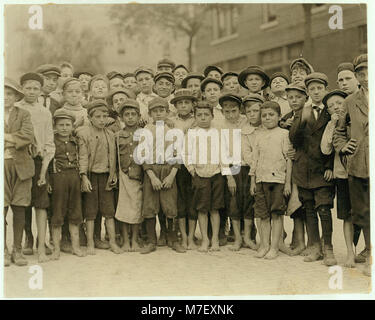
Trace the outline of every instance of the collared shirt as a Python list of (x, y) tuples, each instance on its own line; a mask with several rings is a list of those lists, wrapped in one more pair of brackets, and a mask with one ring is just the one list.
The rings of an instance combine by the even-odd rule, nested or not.
[(42, 105), (41, 103), (37, 102), (30, 104), (23, 99), (15, 104), (15, 105), (29, 112), (31, 116), (31, 120), (34, 130), (34, 134), (36, 142), (32, 147), (32, 157), (40, 156), (44, 159), (49, 163), (52, 159), (54, 155), (55, 151), (54, 137), (52, 121), (52, 116), (49, 110)]
[(149, 120), (148, 107), (148, 103), (157, 96), (156, 94), (152, 92), (153, 93), (147, 94), (147, 95), (142, 92), (140, 92), (137, 96), (137, 98), (136, 99), (140, 106), (140, 110), (141, 118), (146, 121), (148, 122)]
[(255, 141), (256, 137), (256, 136), (259, 132), (259, 131), (263, 129), (261, 126), (257, 127), (253, 127), (248, 123), (242, 127), (241, 132), (241, 153), (243, 165), (245, 165), (250, 166), (251, 164), (252, 159), (253, 145)]
[(56, 133), (54, 137), (54, 141), (56, 148), (54, 160), (54, 172), (60, 172), (61, 170), (72, 169), (78, 169), (78, 145), (76, 139), (72, 136), (69, 137), (69, 139), (65, 141), (61, 139), (61, 137)]
[(312, 106), (312, 108), (314, 115), (316, 121), (319, 117), (321, 113), (324, 108), (324, 104), (317, 105), (313, 103)]
[(285, 183), (288, 155), (287, 157), (288, 152), (291, 147), (291, 143), (289, 139), (289, 131), (278, 127), (271, 129), (265, 129), (258, 132), (255, 141), (249, 175), (256, 177), (256, 182)]
[(91, 172), (98, 173), (105, 173), (109, 172), (109, 145), (107, 137), (104, 130), (102, 128), (101, 130), (94, 127), (93, 126), (93, 131), (95, 134), (94, 138), (97, 139), (96, 150), (96, 157), (92, 165)]

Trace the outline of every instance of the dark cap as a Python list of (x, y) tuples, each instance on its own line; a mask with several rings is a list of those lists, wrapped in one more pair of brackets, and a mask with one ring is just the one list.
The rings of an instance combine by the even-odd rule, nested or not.
[(65, 79), (62, 85), (62, 90), (65, 90), (66, 87), (69, 83), (76, 82), (80, 85), (81, 84), (79, 80), (77, 78), (71, 77), (69, 77)]
[(308, 75), (307, 76), (304, 81), (306, 87), (306, 89), (311, 82), (319, 82), (325, 85), (326, 86), (328, 86), (328, 77), (323, 73), (318, 72), (314, 72)]
[(169, 110), (169, 104), (167, 100), (163, 98), (159, 97), (154, 97), (148, 104), (148, 111), (150, 111), (155, 108), (158, 107), (163, 107)]
[(206, 109), (210, 109), (212, 113), (213, 111), (213, 107), (209, 102), (204, 100), (201, 100), (195, 105), (194, 110), (196, 109), (200, 109), (202, 108)]
[(211, 83), (215, 83), (219, 85), (220, 89), (220, 91), (223, 87), (223, 83), (219, 80), (218, 80), (215, 78), (207, 77), (209, 78), (206, 78), (202, 81), (200, 85), (202, 93), (204, 91), (206, 86), (208, 85), (206, 84), (213, 82)]
[(221, 77), (221, 81), (224, 82), (225, 78), (230, 77), (230, 76), (238, 78), (238, 73), (237, 73), (231, 71), (224, 73)]
[(54, 74), (60, 77), (61, 75), (61, 70), (57, 65), (49, 64), (45, 64), (40, 66), (36, 69), (36, 73), (45, 74)]
[(126, 108), (132, 108), (137, 110), (139, 114), (140, 110), (140, 108), (139, 104), (136, 100), (132, 99), (126, 99), (119, 107), (118, 111), (119, 115), (122, 115), (123, 110)]
[(142, 66), (138, 68), (134, 71), (135, 78), (136, 76), (137, 78), (138, 74), (143, 73), (147, 73), (151, 75), (153, 77), (154, 77), (154, 73), (152, 69), (144, 66)]
[(305, 94), (306, 95), (307, 95), (306, 88), (304, 85), (301, 85), (293, 83), (291, 84), (290, 84), (286, 87), (285, 91), (296, 90), (301, 92)]
[(229, 100), (234, 101), (238, 103), (239, 107), (242, 105), (242, 100), (240, 96), (234, 94), (228, 93), (220, 96), (219, 100), (219, 104), (222, 106), (224, 102)]
[(128, 99), (135, 99), (136, 97), (135, 93), (133, 91), (123, 88), (117, 88), (119, 89), (114, 89), (110, 91), (106, 98), (108, 105), (112, 105), (113, 103), (113, 97), (115, 94), (122, 93), (126, 95)]
[(349, 62), (343, 62), (345, 63), (340, 63), (337, 68), (337, 73), (338, 75), (341, 71), (348, 70), (354, 72), (354, 67), (353, 63)]
[(108, 87), (109, 85), (108, 78), (105, 76), (101, 74), (97, 74), (91, 78), (89, 82), (89, 88), (91, 89), (92, 84), (96, 81), (99, 80), (103, 80), (107, 85)]
[(164, 58), (160, 60), (157, 64), (157, 68), (162, 67), (170, 67), (172, 69), (176, 68), (175, 67), (175, 63), (169, 59), (168, 58)]
[(314, 70), (311, 64), (305, 59), (301, 57), (296, 59), (295, 59), (291, 62), (290, 67), (290, 71), (292, 71), (296, 63), (300, 63), (304, 65), (308, 70), (307, 74), (314, 72)]
[(32, 73), (27, 73), (21, 76), (20, 81), (21, 86), (23, 85), (25, 81), (32, 80), (39, 82), (41, 85), (42, 87), (44, 83), (44, 80), (42, 76), (38, 73), (34, 73), (30, 72)]
[(272, 82), (275, 78), (280, 77), (284, 79), (285, 79), (288, 84), (290, 83), (290, 79), (289, 78), (285, 73), (281, 72), (277, 72), (273, 74), (272, 74), (270, 78), (270, 86)]
[(184, 65), (182, 64), (178, 64), (180, 65), (177, 65), (174, 67), (172, 72), (174, 73), (177, 69), (181, 68), (185, 69), (189, 74), (189, 72), (188, 68)]
[(106, 75), (109, 80), (111, 80), (116, 77), (123, 79), (123, 75), (119, 72), (115, 71), (110, 71), (112, 72), (107, 73), (107, 75)]
[(53, 120), (56, 121), (56, 119), (70, 119), (73, 123), (75, 120), (75, 115), (67, 110), (63, 108), (60, 108), (56, 110), (53, 116)]
[(336, 89), (331, 91), (325, 95), (322, 101), (325, 107), (326, 106), (327, 108), (327, 102), (330, 97), (337, 95), (343, 97), (345, 99), (348, 95), (347, 93), (341, 90)]
[(260, 76), (264, 79), (265, 83), (261, 88), (262, 90), (269, 86), (269, 78), (267, 74), (265, 72), (262, 67), (255, 65), (252, 66), (250, 66), (241, 72), (238, 77), (238, 80), (241, 86), (247, 89), (249, 89), (248, 88), (245, 83), (247, 76), (251, 74), (256, 74)]
[(244, 104), (249, 101), (259, 102), (260, 103), (264, 103), (265, 101), (264, 97), (259, 94), (255, 93), (250, 93), (243, 98), (242, 103)]
[(174, 96), (170, 101), (170, 103), (174, 104), (178, 102), (180, 100), (185, 99), (189, 99), (193, 101), (197, 101), (197, 99), (194, 95), (193, 97), (191, 90), (183, 88), (182, 89), (178, 89), (174, 94)]
[(86, 107), (89, 116), (90, 115), (97, 109), (100, 108), (104, 108), (108, 111), (109, 110), (106, 101), (105, 101), (101, 99), (96, 99), (98, 100), (93, 100), (92, 102), (88, 103)]
[(203, 72), (205, 77), (207, 77), (210, 72), (212, 71), (216, 71), (220, 73), (222, 75), (224, 73), (222, 69), (219, 67), (214, 65), (210, 65), (206, 67)]
[(188, 80), (195, 78), (195, 79), (199, 79), (201, 82), (204, 78), (204, 76), (202, 74), (198, 73), (190, 73), (182, 80), (181, 85), (184, 88), (186, 88)]
[(17, 101), (21, 100), (24, 96), (24, 95), (20, 87), (17, 82), (10, 78), (6, 77), (4, 79), (4, 87), (7, 87), (13, 89), (17, 94), (19, 96)]
[(353, 63), (356, 71), (360, 68), (363, 67), (368, 67), (368, 55), (366, 54), (361, 54), (354, 59)]
[(156, 74), (154, 78), (154, 82), (156, 83), (159, 79), (164, 78), (165, 78), (169, 81), (174, 84), (175, 83), (175, 79), (174, 75), (170, 72), (160, 72)]
[(79, 72), (74, 72), (74, 77), (78, 79), (80, 76), (84, 74), (84, 75), (88, 75), (92, 77), (95, 75), (92, 72), (88, 71), (77, 71)]

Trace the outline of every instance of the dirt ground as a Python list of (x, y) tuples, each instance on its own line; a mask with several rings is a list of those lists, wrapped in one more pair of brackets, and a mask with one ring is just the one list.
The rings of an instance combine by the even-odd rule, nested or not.
[[(337, 295), (357, 293), (356, 297), (365, 298), (371, 289), (371, 279), (362, 274), (363, 265), (359, 264), (353, 269), (343, 268), (335, 271), (335, 275), (342, 270), (342, 289), (330, 289), (329, 282), (332, 275), (322, 262), (306, 263), (301, 256), (291, 257), (282, 254), (274, 261), (254, 258), (255, 251), (244, 248), (237, 252), (232, 252), (227, 245), (218, 252), (205, 254), (195, 251), (179, 254), (166, 247), (159, 247), (156, 252), (146, 255), (135, 253), (125, 253), (116, 255), (107, 250), (97, 250), (96, 255), (82, 258), (62, 253), (59, 261), (51, 261), (40, 265), (42, 273), (42, 289), (31, 289), (29, 285), (30, 278), (33, 276), (32, 267), (38, 264), (36, 255), (28, 257), (29, 265), (25, 267), (12, 266), (4, 268), (4, 295), (8, 298), (89, 297), (123, 297), (194, 296), (227, 296), (272, 295), (322, 294)], [(346, 252), (342, 229), (342, 222), (337, 220), (334, 211), (334, 249), (339, 265), (343, 266)], [(291, 218), (285, 217), (285, 229), (289, 236), (285, 242), (289, 244), (292, 228)], [(11, 249), (12, 230), (12, 216), (10, 211), (8, 217), (8, 244)], [(362, 250), (364, 246), (362, 235), (357, 250)]]

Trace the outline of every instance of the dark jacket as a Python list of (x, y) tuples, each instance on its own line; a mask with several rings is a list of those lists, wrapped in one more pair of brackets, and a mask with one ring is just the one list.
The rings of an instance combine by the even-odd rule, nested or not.
[[(18, 176), (21, 181), (29, 179), (34, 176), (35, 172), (34, 162), (29, 151), (29, 146), (33, 143), (34, 139), (34, 134), (33, 127), (31, 121), (31, 117), (28, 111), (22, 109), (14, 106), (9, 116), (8, 125), (5, 125), (5, 133), (11, 134), (15, 142), (15, 146), (10, 148), (11, 154), (13, 158), (15, 165), (16, 171)], [(5, 143), (5, 147), (8, 145)]]
[[(327, 169), (333, 170), (334, 153), (328, 156), (323, 154), (320, 147), (322, 137), (325, 127), (330, 120), (330, 116), (325, 107), (320, 113), (319, 119), (315, 120), (311, 105), (307, 105), (303, 109), (296, 112), (293, 124), (289, 132), (290, 139), (296, 151), (295, 159), (293, 164), (292, 177), (294, 183), (303, 188), (310, 189), (326, 186), (332, 186), (332, 182), (325, 181), (324, 174)], [(302, 122), (302, 113), (305, 108), (310, 113), (306, 121)]]

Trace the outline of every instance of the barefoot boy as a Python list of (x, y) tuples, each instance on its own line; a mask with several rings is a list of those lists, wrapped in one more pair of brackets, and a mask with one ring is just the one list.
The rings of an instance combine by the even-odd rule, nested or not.
[(50, 177), (50, 184), (52, 188), (52, 211), (53, 213), (51, 222), (54, 247), (54, 251), (51, 258), (54, 260), (58, 260), (60, 256), (60, 250), (61, 230), (66, 216), (68, 218), (69, 226), (69, 232), (71, 237), (73, 254), (81, 257), (85, 256), (81, 250), (79, 240), (79, 226), (82, 222), (81, 193), (81, 188), (78, 164), (78, 144), (76, 140), (72, 135), (75, 119), (74, 115), (63, 109), (60, 109), (55, 112), (54, 117), (55, 134), (54, 139), (56, 149), (53, 161), (53, 171)]
[[(274, 259), (278, 256), (279, 246), (283, 229), (283, 218), (286, 208), (286, 202), (284, 197), (290, 196), (291, 192), (291, 175), (292, 163), (288, 156), (288, 152), (290, 148), (290, 143), (287, 130), (278, 127), (279, 118), (281, 114), (280, 107), (276, 102), (269, 101), (262, 104), (261, 109), (261, 115), (263, 130), (258, 132), (254, 145), (252, 156), (252, 163), (250, 171), (251, 181), (250, 191), (255, 197), (255, 217), (260, 217), (260, 246), (256, 255), (259, 258)], [(271, 237), (271, 246), (268, 244)]]
[(88, 254), (95, 254), (94, 245), (94, 221), (99, 212), (105, 218), (106, 226), (109, 236), (109, 245), (111, 250), (115, 253), (122, 253), (121, 249), (116, 245), (115, 236), (114, 217), (115, 213), (114, 202), (114, 195), (113, 188), (117, 185), (116, 166), (116, 152), (114, 136), (112, 132), (105, 127), (109, 113), (107, 103), (103, 100), (93, 100), (87, 107), (90, 124), (84, 127), (78, 132), (79, 152), (79, 164), (83, 196), (83, 215), (86, 220), (87, 232), (87, 250)]

